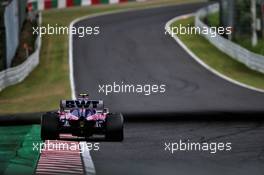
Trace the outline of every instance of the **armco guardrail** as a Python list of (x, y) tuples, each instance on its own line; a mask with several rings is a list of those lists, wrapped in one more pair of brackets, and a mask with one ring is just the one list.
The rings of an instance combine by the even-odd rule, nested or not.
[[(9, 86), (12, 85), (16, 84), (24, 80), (30, 73), (39, 63), (39, 56), (41, 44), (41, 40), (40, 36), (38, 36), (35, 43), (35, 52), (30, 55), (23, 63), (15, 67), (9, 68), (0, 72), (0, 91)], [(39, 24), (41, 24), (41, 16), (40, 14), (39, 20)]]
[[(210, 34), (202, 34), (208, 41), (220, 50), (228, 55), (234, 59), (244, 64), (248, 67), (259, 72), (264, 73), (264, 56), (250, 52), (250, 51), (230, 41), (219, 35), (216, 35), (214, 38), (212, 33), (208, 33)], [(207, 7), (201, 9), (196, 13), (195, 18), (195, 27), (198, 27), (202, 29), (206, 28), (210, 28), (205, 24), (203, 23), (201, 19), (203, 18), (207, 15), (211, 13), (213, 13), (219, 10), (219, 6), (218, 4), (214, 4)]]

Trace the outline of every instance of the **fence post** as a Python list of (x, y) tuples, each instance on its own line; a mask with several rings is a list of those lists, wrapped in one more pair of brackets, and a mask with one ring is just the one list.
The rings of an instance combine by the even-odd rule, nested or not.
[(264, 38), (264, 0), (261, 4), (261, 12), (262, 26), (262, 38)]
[(257, 19), (256, 12), (256, 0), (251, 0), (251, 13), (252, 17), (251, 15), (252, 21), (252, 25), (251, 23), (252, 29), (252, 46), (256, 46), (258, 42), (257, 34), (256, 23), (256, 17)]

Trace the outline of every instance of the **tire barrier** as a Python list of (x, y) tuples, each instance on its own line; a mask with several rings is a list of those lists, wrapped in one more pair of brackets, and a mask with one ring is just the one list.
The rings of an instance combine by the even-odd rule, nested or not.
[(40, 124), (41, 120), (41, 117), (42, 113), (40, 112), (38, 113), (34, 113), (16, 114), (11, 114), (1, 115), (0, 118), (0, 126), (15, 125), (25, 125)]

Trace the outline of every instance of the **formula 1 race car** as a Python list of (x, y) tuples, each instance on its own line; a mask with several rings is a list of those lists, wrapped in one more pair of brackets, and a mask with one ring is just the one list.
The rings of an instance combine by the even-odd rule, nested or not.
[(113, 141), (123, 141), (123, 118), (122, 114), (115, 114), (109, 113), (109, 109), (105, 108), (102, 100), (89, 100), (88, 95), (86, 94), (80, 94), (77, 100), (60, 100), (60, 108), (58, 112), (49, 112), (42, 115), (41, 122), (41, 140), (50, 140), (59, 139), (59, 133), (68, 133), (74, 136), (82, 137), (87, 138), (95, 134), (101, 135), (105, 135), (106, 140)]

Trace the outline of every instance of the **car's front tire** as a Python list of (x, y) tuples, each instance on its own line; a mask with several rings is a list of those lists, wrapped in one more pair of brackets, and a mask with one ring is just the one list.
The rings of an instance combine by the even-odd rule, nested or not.
[(58, 116), (54, 113), (45, 113), (47, 114), (43, 114), (41, 118), (41, 139), (44, 140), (54, 140), (59, 138), (59, 120)]
[(124, 137), (124, 133), (123, 129), (124, 121), (122, 114), (108, 114), (106, 118), (106, 140), (111, 141), (122, 141)]

